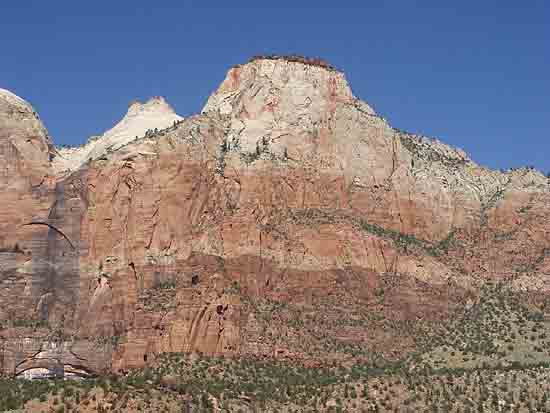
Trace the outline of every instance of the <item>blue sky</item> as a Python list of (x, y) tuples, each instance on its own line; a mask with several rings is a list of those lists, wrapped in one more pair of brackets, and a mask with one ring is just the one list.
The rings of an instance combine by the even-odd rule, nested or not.
[[(209, 94), (218, 86), (230, 66), (244, 62), (252, 55), (266, 53), (288, 54), (293, 53), (322, 57), (344, 71), (355, 94), (369, 103), (395, 127), (432, 136), (464, 149), (479, 163), (494, 168), (502, 168), (532, 165), (545, 172), (550, 169), (550, 2), (541, 0), (511, 1), (360, 1), (355, 2), (301, 1), (253, 2), (98, 0), (90, 2), (27, 0), (23, 2), (3, 2), (0, 6), (0, 87), (9, 89), (28, 100), (35, 106), (57, 144), (78, 144), (110, 127), (123, 116), (130, 100), (163, 94), (182, 116), (200, 111)], [(354, 8), (345, 4), (364, 4)]]

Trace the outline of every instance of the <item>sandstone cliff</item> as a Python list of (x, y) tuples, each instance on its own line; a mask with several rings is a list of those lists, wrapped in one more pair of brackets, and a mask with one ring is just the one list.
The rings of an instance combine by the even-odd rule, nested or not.
[(102, 135), (90, 138), (86, 145), (78, 147), (61, 148), (54, 160), (53, 167), (59, 173), (69, 173), (79, 168), (87, 161), (97, 159), (133, 141), (142, 137), (147, 133), (152, 133), (156, 130), (163, 129), (183, 120), (181, 116), (177, 115), (171, 106), (167, 103), (163, 97), (154, 97), (143, 103), (134, 100), (130, 105), (124, 118), (112, 128)]
[[(295, 358), (310, 363), (373, 357), (398, 358), (414, 350), (416, 338), (429, 323), (439, 323), (477, 299), (480, 286), (492, 278), (502, 280), (528, 295), (547, 295), (550, 266), (549, 180), (537, 171), (524, 169), (501, 173), (478, 166), (465, 153), (435, 140), (394, 129), (366, 103), (354, 96), (342, 72), (305, 61), (259, 58), (233, 68), (199, 114), (182, 120), (160, 98), (148, 103), (164, 108), (136, 126), (133, 117), (143, 119), (142, 106), (131, 106), (126, 119), (85, 148), (56, 152), (31, 106), (7, 92), (0, 93), (0, 149), (4, 167), (0, 216), (2, 239), (0, 286), (1, 351), (0, 366), (4, 373), (17, 375), (53, 367), (83, 375), (141, 367), (161, 353), (199, 351), (211, 355)], [(160, 130), (143, 136), (147, 128)]]

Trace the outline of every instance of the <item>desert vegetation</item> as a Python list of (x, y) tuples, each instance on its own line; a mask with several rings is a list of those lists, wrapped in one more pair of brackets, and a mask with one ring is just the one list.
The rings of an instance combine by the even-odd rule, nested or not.
[(321, 67), (331, 71), (340, 71), (327, 61), (319, 57), (308, 57), (301, 55), (294, 54), (286, 55), (282, 55), (270, 54), (268, 55), (255, 55), (249, 59), (248, 63), (253, 62), (259, 60), (283, 60), (291, 62), (296, 62), (301, 63), (307, 65)]
[(25, 407), (28, 411), (84, 412), (93, 411), (200, 411), (251, 412), (255, 411), (282, 412), (342, 412), (346, 411), (413, 412), (421, 411), (443, 412), (511, 411), (515, 412), (550, 411), (549, 391), (550, 384), (546, 378), (550, 370), (548, 363), (525, 367), (515, 366), (488, 368), (430, 370), (425, 368), (410, 370), (397, 365), (384, 368), (362, 365), (327, 367), (305, 367), (295, 363), (274, 360), (209, 358), (198, 355), (166, 354), (156, 359), (150, 367), (129, 373), (126, 377), (110, 377), (83, 381), (57, 380), (44, 381), (0, 380), (0, 408), (6, 410)]

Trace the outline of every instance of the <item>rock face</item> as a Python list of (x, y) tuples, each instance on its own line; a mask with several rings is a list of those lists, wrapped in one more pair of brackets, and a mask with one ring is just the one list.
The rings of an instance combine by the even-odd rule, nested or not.
[[(158, 97), (144, 105), (132, 105), (125, 119), (100, 138), (81, 149), (55, 153), (44, 129), (29, 105), (5, 91), (0, 96), (0, 142), (5, 169), (2, 196), (11, 205), (0, 209), (3, 248), (0, 278), (0, 319), (5, 320), (1, 332), (0, 367), (5, 374), (42, 374), (44, 366), (81, 375), (141, 367), (160, 353), (182, 351), (231, 356), (291, 357), (311, 363), (366, 357), (353, 349), (364, 348), (388, 358), (399, 358), (414, 349), (417, 326), (443, 321), (475, 298), (482, 283), (497, 278), (528, 294), (548, 295), (550, 186), (547, 178), (534, 170), (522, 169), (501, 173), (477, 166), (465, 153), (428, 138), (395, 130), (367, 104), (355, 97), (341, 72), (304, 61), (258, 58), (230, 70), (225, 80), (208, 100), (201, 114), (182, 120)], [(147, 129), (161, 129), (137, 140)]]
[[(51, 202), (50, 192), (55, 184), (51, 171), (50, 161), (55, 152), (47, 132), (32, 107), (27, 103), (10, 92), (0, 89), (0, 191), (2, 205), (0, 209), (0, 260), (3, 269), (24, 271), (22, 266), (26, 261), (26, 256), (31, 249), (38, 246), (32, 245), (36, 235), (43, 230), (33, 227), (25, 227), (26, 224), (34, 220), (40, 221), (46, 219)], [(3, 299), (0, 313), (4, 314), (10, 309), (8, 303), (15, 302), (18, 298), (11, 296), (11, 289), (1, 288), (0, 295)], [(26, 250), (22, 249), (25, 244)]]
[(70, 148), (62, 148), (53, 162), (54, 169), (58, 172), (70, 172), (79, 168), (87, 161), (97, 159), (127, 144), (132, 141), (142, 137), (147, 133), (152, 133), (156, 130), (166, 128), (184, 119), (175, 113), (172, 107), (167, 103), (163, 97), (153, 97), (143, 104), (138, 101), (131, 102), (125, 117), (111, 129), (100, 136), (91, 138), (89, 142), (82, 147)]
[[(30, 188), (39, 186), (51, 168), (50, 161), (55, 151), (46, 130), (42, 124), (36, 113), (30, 105), (15, 95), (8, 91), (0, 89), (0, 139), (2, 162), (2, 168), (0, 176), (1, 185), (5, 185), (7, 190), (12, 188), (16, 191), (22, 190), (26, 191)], [(3, 219), (2, 224), (6, 223)]]

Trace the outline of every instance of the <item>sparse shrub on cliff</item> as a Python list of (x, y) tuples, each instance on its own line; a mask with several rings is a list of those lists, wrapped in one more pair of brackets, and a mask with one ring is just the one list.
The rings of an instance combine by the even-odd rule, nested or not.
[(332, 65), (327, 61), (319, 57), (308, 57), (300, 55), (295, 54), (291, 55), (279, 55), (273, 54), (271, 55), (256, 55), (251, 58), (248, 62), (253, 62), (259, 60), (285, 60), (291, 62), (296, 62), (301, 63), (307, 65), (321, 67), (326, 69), (330, 71), (340, 71)]
[(165, 281), (158, 284), (157, 289), (165, 290), (170, 289), (175, 289), (176, 287), (176, 282), (173, 280), (167, 280), (169, 281)]
[(143, 308), (147, 311), (163, 311), (174, 307), (174, 300), (176, 296), (176, 290), (177, 284), (176, 280), (157, 281), (157, 284), (152, 288), (143, 290), (139, 297), (140, 302), (143, 304)]
[(255, 152), (241, 152), (240, 155), (241, 160), (247, 164), (250, 164), (260, 158), (261, 154), (261, 150), (258, 144), (256, 144), (256, 148)]
[(401, 248), (405, 248), (408, 246), (416, 246), (426, 250), (427, 252), (434, 253), (433, 246), (429, 242), (416, 238), (414, 235), (402, 233), (397, 231), (379, 226), (379, 225), (370, 223), (365, 220), (361, 220), (360, 225), (362, 229), (370, 233), (377, 235), (381, 237), (389, 238), (394, 241), (397, 246)]
[(12, 326), (15, 327), (42, 328), (48, 328), (49, 326), (47, 320), (18, 318), (13, 320), (12, 321)]
[(220, 153), (217, 158), (216, 173), (217, 173), (223, 176), (225, 171), (226, 163), (225, 157), (230, 148), (228, 143), (226, 139), (224, 139), (220, 145)]
[(229, 146), (227, 140), (228, 139), (224, 139), (221, 144), (220, 147), (222, 153), (224, 153), (228, 151), (229, 150)]
[(230, 286), (225, 288), (224, 291), (224, 293), (229, 294), (239, 294), (241, 293), (241, 289), (240, 285), (238, 281), (233, 281)]

